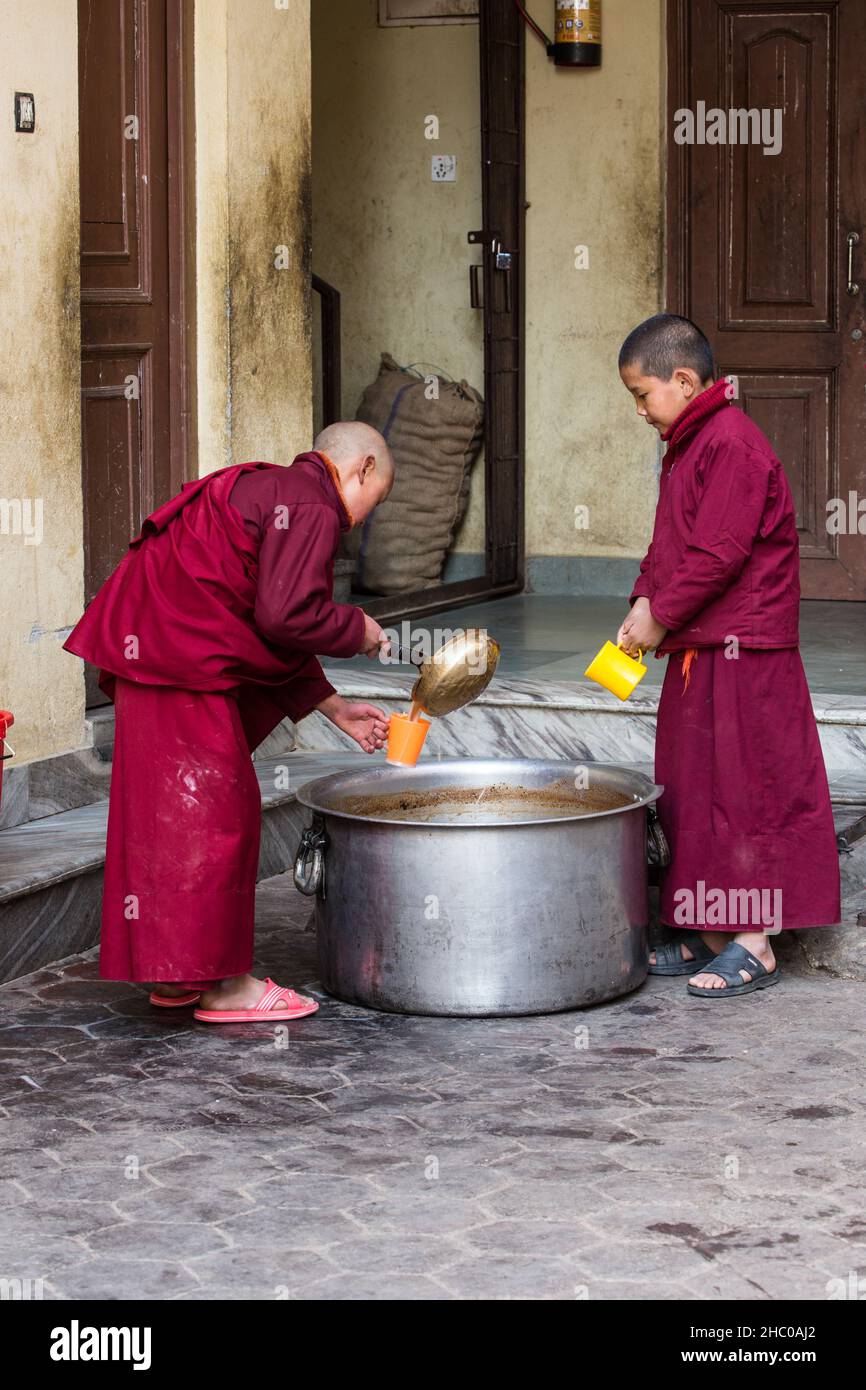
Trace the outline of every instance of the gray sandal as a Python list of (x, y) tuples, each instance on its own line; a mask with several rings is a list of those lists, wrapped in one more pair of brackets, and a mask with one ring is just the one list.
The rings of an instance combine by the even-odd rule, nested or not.
[[(652, 948), (656, 956), (656, 965), (650, 965), (648, 971), (649, 975), (672, 976), (690, 975), (697, 973), (697, 966), (714, 958), (713, 951), (703, 941), (699, 933), (695, 931), (681, 931), (676, 939)], [(685, 945), (693, 952), (693, 958), (685, 961), (681, 954), (681, 945)]]
[[(688, 985), (688, 992), (694, 996), (719, 998), (734, 995), (741, 995), (766, 988), (777, 983), (782, 975), (778, 967), (769, 973), (759, 960), (741, 945), (732, 941), (710, 963), (691, 973), (712, 973), (725, 981), (725, 988), (719, 988)], [(752, 974), (751, 980), (743, 982), (740, 973), (744, 968)]]

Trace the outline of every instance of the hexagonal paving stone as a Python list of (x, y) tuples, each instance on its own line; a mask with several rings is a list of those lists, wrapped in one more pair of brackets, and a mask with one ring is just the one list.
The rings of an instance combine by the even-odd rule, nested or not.
[(0, 1237), (11, 1275), (46, 1278), (49, 1298), (284, 1299), (660, 1299), (664, 1301), (827, 1299), (829, 1281), (866, 1269), (862, 985), (811, 972), (796, 950), (786, 955), (782, 987), (723, 1008), (688, 998), (682, 980), (652, 980), (640, 992), (593, 1009), (545, 1018), (439, 1019), (380, 1014), (331, 1000), (316, 982), (314, 940), (304, 929), (310, 912), (285, 877), (259, 886), (258, 956), (265, 972), (316, 993), (321, 1011), (289, 1029), (288, 1048), (277, 1048), (272, 1032), (247, 1025), (212, 1030), (150, 1010), (144, 988), (98, 981), (93, 961), (80, 958), (2, 988), (0, 1054)]

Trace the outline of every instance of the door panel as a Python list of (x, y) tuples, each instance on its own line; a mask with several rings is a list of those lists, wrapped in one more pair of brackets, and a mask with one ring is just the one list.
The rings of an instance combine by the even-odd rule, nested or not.
[(744, 374), (739, 377), (739, 404), (772, 441), (777, 455), (784, 460), (795, 503), (801, 558), (834, 559), (832, 540), (825, 527), (826, 499), (833, 494), (826, 441), (830, 436), (831, 374), (768, 374)]
[(828, 203), (827, 171), (833, 168), (833, 124), (832, 96), (838, 76), (833, 59), (835, 35), (831, 14), (796, 14), (794, 28), (787, 27), (791, 16), (728, 12), (721, 15), (720, 51), (733, 55), (733, 65), (721, 68), (718, 105), (724, 110), (784, 110), (782, 150), (776, 155), (764, 155), (761, 145), (732, 145), (725, 147), (721, 165), (720, 210), (724, 219), (724, 234), (719, 240), (719, 283), (725, 287), (719, 329), (730, 330), (761, 325), (769, 329), (835, 328), (829, 273), (832, 209)]
[(721, 371), (739, 377), (742, 406), (767, 433), (789, 476), (797, 507), (804, 598), (866, 598), (866, 549), (862, 537), (827, 533), (827, 501), (866, 488), (862, 440), (866, 425), (863, 293), (847, 293), (846, 233), (862, 229), (866, 176), (866, 135), (856, 74), (866, 61), (866, 7), (857, 0), (820, 0), (810, 5), (755, 0), (672, 0), (670, 11), (669, 129), (676, 111), (704, 102), (708, 110), (783, 112), (779, 153), (764, 155), (762, 143), (669, 145), (668, 306), (693, 318), (709, 336)]

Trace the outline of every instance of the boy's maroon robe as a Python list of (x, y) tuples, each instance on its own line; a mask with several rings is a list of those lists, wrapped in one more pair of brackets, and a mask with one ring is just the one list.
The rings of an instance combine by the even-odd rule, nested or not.
[[(758, 427), (728, 401), (722, 380), (692, 401), (668, 432), (653, 539), (631, 597), (647, 596), (653, 616), (668, 629), (658, 655), (670, 654), (658, 711), (655, 760), (656, 781), (665, 787), (658, 811), (673, 857), (661, 880), (661, 919), (665, 924), (731, 932), (835, 924), (841, 915), (838, 852), (823, 757), (798, 646), (799, 554), (793, 503), (784, 470)], [(726, 921), (711, 907), (700, 916), (711, 891), (725, 902)]]
[(100, 682), (117, 706), (106, 859), (100, 970), (105, 977), (161, 981), (208, 981), (249, 971), (252, 961), (254, 892), (260, 834), (260, 795), (249, 753), (285, 715), (299, 721), (333, 691), (314, 654), (347, 657), (360, 650), (365, 625), (361, 610), (331, 601), (333, 561), (341, 533), (352, 524), (335, 471), (322, 454), (300, 455), (289, 469), (261, 462), (234, 466), (192, 483), (148, 518), (124, 560), (100, 590), (64, 646), (101, 668)]

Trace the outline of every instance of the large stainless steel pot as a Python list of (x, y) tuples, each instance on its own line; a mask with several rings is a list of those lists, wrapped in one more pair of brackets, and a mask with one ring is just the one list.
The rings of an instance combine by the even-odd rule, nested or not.
[(340, 773), (307, 783), (298, 793), (298, 801), (314, 813), (295, 860), (295, 883), (315, 899), (320, 972), (325, 989), (343, 1000), (389, 1011), (456, 1016), (546, 1013), (594, 1004), (636, 988), (646, 977), (648, 814), (651, 859), (667, 853), (652, 804), (663, 790), (636, 772), (606, 764), (534, 760), (458, 760), (425, 763), (414, 769), (383, 767)]

